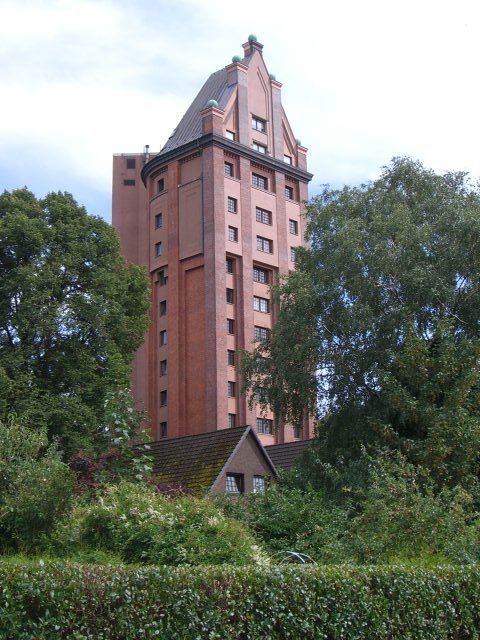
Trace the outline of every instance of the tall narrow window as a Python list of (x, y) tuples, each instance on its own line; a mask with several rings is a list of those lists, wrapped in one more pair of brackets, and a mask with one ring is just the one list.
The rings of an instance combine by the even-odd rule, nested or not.
[(264, 313), (269, 313), (269, 300), (265, 298), (257, 296), (254, 296), (254, 310), (257, 311)]
[(166, 271), (162, 269), (158, 273), (158, 281), (160, 286), (164, 286), (167, 284), (168, 278)]
[(167, 390), (162, 390), (160, 393), (160, 406), (166, 406), (167, 404)]
[(244, 492), (244, 474), (236, 474), (226, 473), (226, 492), (229, 493), (239, 494)]
[(167, 375), (167, 360), (164, 360), (160, 361), (160, 376), (164, 376)]
[(227, 199), (227, 206), (228, 212), (233, 213), (237, 213), (237, 200), (234, 198), (229, 196)]
[(238, 242), (238, 228), (229, 225), (228, 230), (228, 240), (234, 242)]
[(163, 226), (163, 215), (164, 214), (160, 213), (155, 216), (155, 228), (158, 229), (162, 228)]
[(229, 381), (228, 380), (227, 387), (228, 397), (235, 397), (236, 393), (235, 392), (235, 382)]
[(296, 262), (296, 248), (294, 247), (290, 247), (290, 259), (292, 262)]
[(228, 162), (224, 162), (224, 175), (228, 177), (233, 177), (234, 175), (234, 166), (232, 163)]
[(167, 302), (166, 300), (162, 300), (159, 304), (159, 308), (160, 316), (165, 316), (167, 313)]
[(234, 321), (233, 319), (227, 319), (227, 333), (230, 335), (234, 335), (235, 332)]
[(166, 438), (168, 433), (167, 422), (161, 422), (160, 425), (160, 438)]
[(294, 198), (294, 191), (293, 187), (289, 186), (285, 186), (285, 198), (291, 200), (295, 199)]
[(235, 428), (236, 424), (236, 414), (229, 413), (228, 416), (228, 427), (231, 428)]
[(302, 432), (302, 427), (298, 425), (295, 425), (293, 428), (294, 434), (294, 438), (299, 439), (301, 438)]
[(227, 288), (226, 291), (226, 302), (229, 304), (234, 304), (234, 290), (230, 288)]
[(289, 222), (289, 230), (290, 234), (297, 235), (298, 235), (298, 222), (294, 220), (290, 219)]
[(227, 350), (227, 362), (228, 366), (235, 366), (235, 351), (233, 350)]
[(161, 332), (160, 330), (160, 345), (162, 346), (167, 344), (167, 332), (166, 330), (162, 330)]
[(233, 274), (234, 272), (234, 260), (231, 258), (227, 257), (226, 260), (226, 272), (229, 273)]
[(162, 178), (157, 181), (157, 190), (159, 193), (164, 191), (165, 189), (165, 182), (164, 178)]
[(162, 256), (163, 249), (162, 246), (162, 242), (157, 242), (155, 246), (155, 248), (156, 256), (158, 257)]

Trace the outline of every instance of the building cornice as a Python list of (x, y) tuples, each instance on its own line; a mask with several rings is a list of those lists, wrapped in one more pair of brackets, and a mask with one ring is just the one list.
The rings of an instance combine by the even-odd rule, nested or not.
[(247, 146), (218, 135), (219, 134), (208, 133), (186, 143), (165, 153), (161, 153), (153, 158), (145, 164), (141, 172), (141, 177), (145, 185), (147, 177), (163, 165), (185, 154), (213, 145), (217, 146), (235, 154), (242, 155), (253, 162), (258, 163), (272, 170), (281, 172), (290, 177), (308, 184), (314, 175), (271, 156), (257, 152)]

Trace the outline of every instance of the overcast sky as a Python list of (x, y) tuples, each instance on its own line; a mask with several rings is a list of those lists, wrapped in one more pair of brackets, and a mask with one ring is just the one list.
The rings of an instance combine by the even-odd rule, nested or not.
[(229, 64), (252, 32), (264, 46), (264, 58), (268, 69), (282, 84), (282, 102), (295, 134), (309, 150), (309, 169), (314, 175), (309, 193), (318, 192), (320, 184), (357, 184), (375, 177), (393, 156), (408, 155), (437, 170), (466, 170), (475, 178), (480, 177), (479, 0), (295, 0), (244, 0), (236, 3), (214, 0), (0, 0), (0, 189), (27, 186), (39, 197), (52, 190), (68, 191), (92, 213), (111, 219), (111, 169), (113, 152), (140, 152), (147, 143), (154, 152), (164, 144), (209, 74)]

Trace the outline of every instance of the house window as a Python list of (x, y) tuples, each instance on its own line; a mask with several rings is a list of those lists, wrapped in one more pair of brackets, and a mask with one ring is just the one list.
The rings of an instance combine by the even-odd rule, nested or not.
[(229, 381), (228, 380), (227, 387), (227, 393), (228, 397), (235, 397), (235, 382)]
[(160, 425), (160, 438), (166, 438), (168, 433), (168, 431), (167, 422), (161, 422)]
[(228, 230), (228, 240), (234, 242), (238, 242), (238, 228), (229, 225)]
[(226, 473), (226, 492), (229, 493), (239, 494), (244, 492), (244, 474), (238, 474)]
[(269, 300), (258, 296), (254, 296), (254, 310), (257, 311), (264, 313), (269, 313)]
[(164, 178), (162, 178), (157, 181), (157, 190), (159, 193), (164, 191), (165, 189), (165, 182)]
[(300, 439), (301, 437), (302, 431), (302, 427), (297, 425), (296, 424), (293, 428), (294, 436), (296, 439)]
[(260, 326), (255, 326), (254, 329), (254, 337), (255, 341), (261, 341), (269, 339), (270, 331), (268, 328)]
[(163, 390), (161, 391), (160, 392), (160, 406), (162, 406), (162, 407), (167, 405), (167, 390)]
[(260, 153), (265, 154), (267, 153), (267, 148), (266, 146), (256, 142), (253, 142), (252, 144), (252, 148), (256, 151)]
[(167, 360), (164, 360), (160, 361), (160, 376), (164, 376), (167, 375)]
[(296, 262), (296, 247), (290, 247), (290, 259), (292, 262)]
[(226, 291), (226, 302), (229, 304), (234, 304), (234, 290), (230, 288), (227, 288)]
[(289, 222), (289, 231), (291, 234), (298, 235), (298, 222), (294, 220), (290, 219)]
[(257, 432), (261, 434), (271, 435), (273, 432), (273, 426), (272, 421), (271, 419), (261, 418), (257, 418), (256, 421)]
[(136, 159), (134, 158), (127, 158), (126, 161), (126, 168), (129, 169), (135, 169), (136, 165)]
[(233, 131), (227, 130), (226, 129), (225, 136), (226, 138), (230, 140), (235, 140), (235, 134)]
[(227, 206), (228, 212), (235, 213), (237, 213), (237, 199), (236, 199), (232, 197), (228, 197), (227, 200)]
[(252, 173), (252, 186), (265, 190), (269, 189), (268, 188), (268, 180), (266, 177), (256, 174)]
[(167, 302), (166, 300), (162, 300), (159, 304), (159, 310), (160, 316), (165, 316), (167, 313)]
[(228, 162), (224, 162), (224, 175), (228, 177), (233, 177), (234, 175), (234, 168), (233, 164)]
[(257, 389), (255, 393), (255, 399), (258, 405), (259, 404), (263, 404), (261, 405), (270, 404), (268, 389)]
[(226, 272), (229, 273), (234, 273), (234, 260), (231, 258), (226, 257)]
[(160, 345), (162, 346), (167, 344), (167, 330), (164, 330), (160, 331)]
[(263, 209), (259, 207), (256, 207), (256, 221), (264, 224), (271, 225), (272, 223), (272, 214), (270, 211)]
[(167, 284), (168, 278), (168, 277), (165, 270), (160, 270), (158, 273), (158, 281), (160, 286), (164, 286)]
[(270, 239), (265, 238), (260, 236), (257, 236), (257, 250), (262, 252), (269, 253), (273, 253), (273, 241)]
[(160, 213), (155, 216), (155, 228), (158, 229), (162, 228), (163, 224), (163, 215), (164, 214)]
[(291, 156), (287, 155), (284, 155), (284, 162), (290, 165), (292, 164), (292, 160)]
[(162, 242), (157, 242), (155, 246), (155, 248), (156, 256), (158, 257), (162, 256)]
[(229, 413), (228, 416), (228, 427), (230, 428), (234, 428), (236, 425), (236, 414)]
[(256, 493), (260, 493), (265, 492), (266, 488), (266, 480), (264, 476), (254, 475), (253, 480), (253, 492)]
[(235, 351), (233, 350), (227, 350), (227, 362), (228, 366), (235, 366)]
[(135, 186), (135, 180), (133, 179), (124, 179), (123, 183), (125, 187), (126, 186)]
[(253, 280), (256, 282), (264, 284), (268, 284), (269, 281), (268, 272), (267, 270), (258, 267), (254, 267), (253, 270)]
[(252, 128), (257, 131), (264, 132), (266, 131), (266, 124), (265, 120), (252, 116)]
[(289, 186), (285, 186), (285, 198), (291, 200), (295, 199), (294, 198), (294, 191), (293, 187)]
[(227, 333), (230, 335), (234, 335), (234, 320), (232, 319), (227, 319)]

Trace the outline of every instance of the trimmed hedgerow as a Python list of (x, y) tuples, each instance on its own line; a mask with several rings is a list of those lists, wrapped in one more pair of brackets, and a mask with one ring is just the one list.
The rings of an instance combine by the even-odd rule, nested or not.
[(0, 637), (12, 640), (56, 640), (66, 638), (70, 640), (124, 640), (144, 638), (191, 640), (333, 639), (373, 639), (458, 640), (479, 638), (480, 620), (480, 566), (425, 569), (398, 567), (366, 567), (360, 568), (289, 566), (269, 568), (213, 567), (104, 567), (52, 562), (38, 565), (0, 564)]

